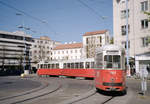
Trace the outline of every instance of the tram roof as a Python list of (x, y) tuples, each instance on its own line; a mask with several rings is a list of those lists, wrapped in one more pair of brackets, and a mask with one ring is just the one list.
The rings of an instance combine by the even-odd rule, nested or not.
[(96, 49), (96, 53), (102, 52), (103, 51), (114, 50), (118, 50), (123, 51), (124, 49), (124, 48), (118, 45), (114, 45), (113, 44), (109, 45), (105, 45), (101, 47)]
[(39, 64), (43, 64), (56, 63), (74, 63), (78, 62), (76, 63), (83, 62), (93, 62), (94, 60), (94, 58), (88, 58), (84, 59), (77, 59), (63, 60), (54, 60), (49, 62), (45, 62), (43, 61), (39, 62)]
[(82, 36), (88, 36), (100, 34), (104, 34), (109, 30), (99, 30), (99, 31), (87, 32)]

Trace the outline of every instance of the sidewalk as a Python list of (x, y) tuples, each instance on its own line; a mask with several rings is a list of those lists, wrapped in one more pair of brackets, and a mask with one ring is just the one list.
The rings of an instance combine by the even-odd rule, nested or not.
[(150, 80), (147, 80), (147, 90), (144, 96), (143, 94), (142, 96), (141, 91), (141, 79), (136, 79), (133, 77), (129, 77), (131, 78), (127, 78), (127, 86), (132, 92), (133, 90), (134, 96), (132, 98), (131, 102), (130, 100), (128, 104), (149, 104), (150, 102)]

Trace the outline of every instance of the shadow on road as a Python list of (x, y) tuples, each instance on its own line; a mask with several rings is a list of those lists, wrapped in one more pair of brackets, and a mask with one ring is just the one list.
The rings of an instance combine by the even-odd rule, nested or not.
[(111, 97), (123, 96), (127, 94), (127, 92), (125, 91), (109, 91), (97, 90), (98, 93), (106, 96), (113, 96)]

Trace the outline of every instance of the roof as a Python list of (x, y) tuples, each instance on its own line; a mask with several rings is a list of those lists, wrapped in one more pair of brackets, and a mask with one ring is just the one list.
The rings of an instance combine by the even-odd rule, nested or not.
[(82, 36), (89, 36), (93, 35), (102, 34), (106, 33), (108, 30), (101, 30), (99, 31), (87, 32)]
[(4, 31), (0, 31), (0, 34), (10, 35), (17, 36), (21, 36), (30, 37), (32, 36), (27, 34), (23, 31), (19, 31), (11, 32)]
[(103, 51), (112, 51), (113, 49), (113, 51), (117, 50), (124, 51), (124, 48), (121, 46), (113, 44), (109, 44), (111, 45), (105, 45), (101, 47), (96, 49), (96, 53), (101, 53)]
[(51, 39), (47, 36), (42, 36), (41, 35), (40, 40), (49, 40)]
[(80, 48), (82, 48), (83, 44), (82, 46), (82, 43), (74, 43), (70, 44), (65, 44), (59, 45), (54, 48), (54, 50), (58, 50), (67, 49)]

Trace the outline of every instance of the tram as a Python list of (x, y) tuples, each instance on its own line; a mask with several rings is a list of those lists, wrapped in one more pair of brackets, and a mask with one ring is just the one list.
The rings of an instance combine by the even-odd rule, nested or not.
[(47, 62), (40, 62), (38, 65), (38, 69), (37, 73), (39, 76), (44, 75), (48, 75), (63, 76), (78, 77), (93, 78), (94, 78), (95, 74), (94, 69), (94, 59), (79, 59), (77, 60), (62, 60), (52, 61), (45, 63)]
[(97, 90), (110, 91), (120, 91), (124, 93), (126, 93), (126, 80), (125, 63), (125, 52), (123, 48), (115, 45), (106, 45), (102, 47), (97, 49), (96, 51), (95, 60), (95, 86)]

